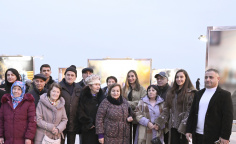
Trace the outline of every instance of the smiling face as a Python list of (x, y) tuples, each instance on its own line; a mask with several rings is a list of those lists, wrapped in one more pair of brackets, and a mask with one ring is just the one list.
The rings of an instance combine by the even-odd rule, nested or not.
[(39, 78), (35, 79), (34, 78), (34, 82), (36, 87), (39, 91), (43, 90), (44, 87), (46, 83), (45, 81)]
[(100, 88), (100, 83), (96, 83), (94, 84), (90, 84), (89, 87), (91, 91), (92, 94), (97, 94), (99, 92)]
[(157, 91), (152, 87), (151, 86), (149, 90), (148, 88), (148, 97), (151, 99), (156, 99), (157, 95)]
[(205, 73), (205, 78), (204, 83), (205, 81), (205, 87), (208, 88), (213, 88), (218, 86), (218, 83), (220, 78), (218, 74), (213, 71), (209, 71)]
[(178, 72), (176, 75), (176, 82), (179, 87), (182, 87), (184, 85), (186, 78), (183, 72)]
[(54, 86), (50, 92), (50, 99), (53, 101), (55, 101), (59, 99), (60, 93), (60, 89)]
[(71, 71), (67, 71), (65, 75), (65, 80), (68, 84), (72, 85), (70, 84), (74, 84), (73, 83), (76, 79), (76, 74), (75, 73)]
[(133, 72), (129, 72), (128, 76), (128, 80), (129, 84), (134, 84), (135, 83), (137, 78), (136, 77), (134, 73)]
[(111, 97), (115, 98), (113, 99), (118, 99), (120, 97), (120, 93), (121, 91), (119, 86), (116, 86), (112, 88), (111, 91)]
[(22, 93), (22, 91), (21, 87), (17, 86), (14, 86), (12, 90), (13, 96), (16, 97), (20, 97)]
[(9, 70), (7, 73), (7, 81), (10, 83), (14, 83), (17, 79), (16, 75), (11, 71)]

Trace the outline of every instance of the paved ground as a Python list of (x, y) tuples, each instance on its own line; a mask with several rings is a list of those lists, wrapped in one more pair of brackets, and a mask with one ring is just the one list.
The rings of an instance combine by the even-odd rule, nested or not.
[[(230, 143), (231, 144), (236, 144), (236, 132), (233, 132), (231, 136)], [(79, 144), (79, 136), (77, 135), (76, 139), (76, 143), (74, 144)], [(189, 144), (191, 144), (190, 142)]]

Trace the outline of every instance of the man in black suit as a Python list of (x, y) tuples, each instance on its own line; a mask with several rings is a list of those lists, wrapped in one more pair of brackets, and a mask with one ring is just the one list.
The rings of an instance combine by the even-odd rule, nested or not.
[(221, 89), (218, 85), (219, 79), (220, 79), (218, 71), (214, 69), (210, 69), (205, 72), (205, 88), (199, 91), (195, 94), (191, 109), (187, 123), (186, 137), (190, 142), (190, 138), (193, 138), (193, 144), (213, 144), (220, 139), (220, 144), (228, 144), (231, 133), (233, 118), (233, 109), (231, 95), (228, 91)]

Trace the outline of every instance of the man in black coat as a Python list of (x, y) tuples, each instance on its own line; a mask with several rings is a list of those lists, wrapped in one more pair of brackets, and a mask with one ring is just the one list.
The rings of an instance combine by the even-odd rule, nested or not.
[(39, 101), (41, 95), (45, 93), (47, 93), (48, 89), (45, 88), (46, 78), (43, 74), (38, 74), (34, 75), (34, 76), (32, 85), (33, 89), (27, 93), (29, 93), (32, 94), (35, 100), (34, 103), (35, 101), (35, 106), (36, 108)]
[(82, 78), (83, 78), (79, 83), (79, 85), (83, 88), (86, 86), (85, 79), (89, 76), (93, 74), (93, 69), (91, 68), (84, 68), (82, 71)]
[(205, 88), (199, 91), (195, 94), (191, 109), (187, 123), (186, 137), (190, 142), (190, 138), (193, 138), (193, 144), (213, 144), (220, 139), (221, 144), (228, 144), (230, 138), (232, 126), (233, 118), (233, 109), (231, 95), (228, 91), (221, 89), (218, 85), (219, 79), (220, 79), (218, 71), (214, 69), (210, 69), (205, 72)]
[[(75, 66), (73, 65), (71, 65), (71, 66), (67, 68), (64, 74), (65, 76), (65, 78), (59, 83), (62, 88), (62, 97), (64, 98), (65, 102), (65, 107), (68, 120), (66, 128), (63, 132), (64, 136), (68, 137), (67, 138), (67, 144), (74, 144), (75, 142), (76, 135), (78, 131), (79, 127), (78, 120), (78, 114), (77, 116), (78, 111), (78, 107), (79, 99), (81, 91), (81, 88), (79, 84), (75, 82), (77, 75), (77, 71)], [(65, 143), (65, 139), (61, 139), (61, 144), (63, 144)]]
[[(158, 93), (159, 96), (164, 99), (165, 102), (166, 98), (166, 95), (169, 89), (171, 88), (168, 83), (168, 76), (165, 72), (161, 72), (157, 74), (156, 73), (155, 77), (157, 81), (157, 86), (159, 90)], [(169, 134), (169, 132), (168, 132), (164, 134), (164, 142), (167, 144), (168, 144)], [(168, 127), (168, 124), (165, 125)]]

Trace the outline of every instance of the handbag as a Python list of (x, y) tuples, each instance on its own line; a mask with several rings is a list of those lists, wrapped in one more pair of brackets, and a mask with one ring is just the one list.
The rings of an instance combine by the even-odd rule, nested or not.
[(46, 135), (43, 137), (42, 144), (60, 144), (61, 140), (62, 139), (59, 139), (55, 140), (50, 138)]
[(60, 144), (61, 143), (61, 139), (60, 138), (55, 140), (50, 138), (46, 135), (47, 126), (47, 122), (45, 126), (45, 131), (44, 136), (42, 142), (42, 144)]
[(153, 144), (162, 144), (162, 143), (159, 137), (156, 137), (152, 139), (151, 142)]

